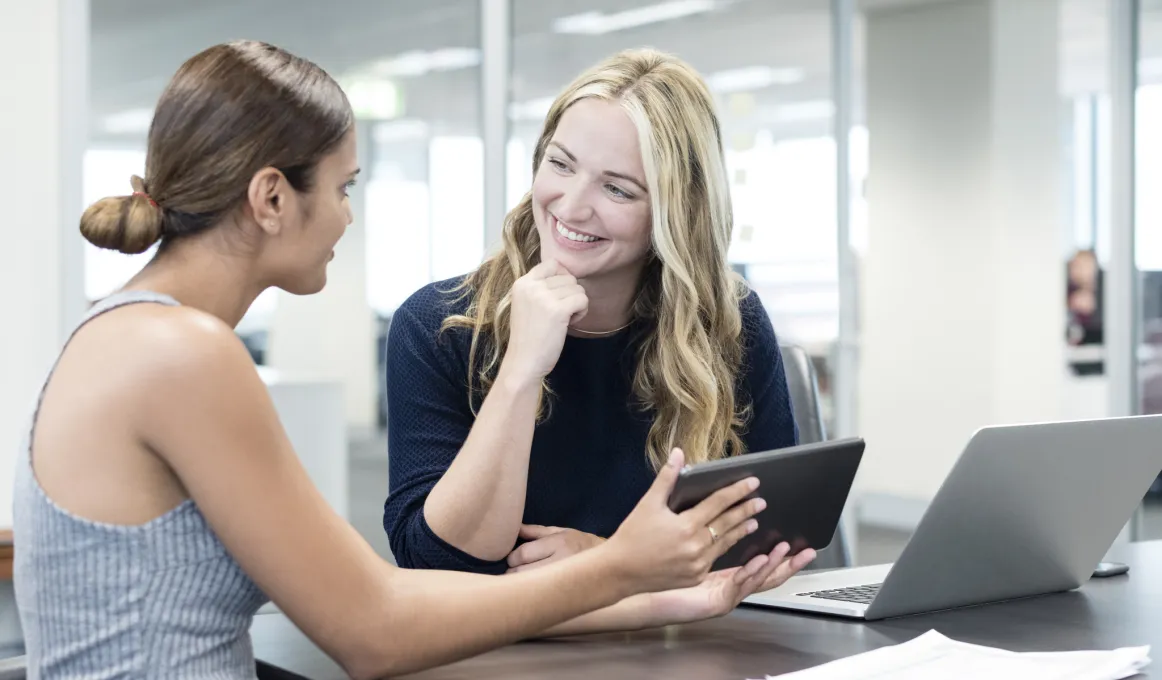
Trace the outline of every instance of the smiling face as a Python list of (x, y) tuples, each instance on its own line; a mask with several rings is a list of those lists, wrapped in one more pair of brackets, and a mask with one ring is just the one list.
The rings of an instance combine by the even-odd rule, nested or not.
[(539, 236), (542, 261), (553, 258), (579, 279), (619, 276), (635, 282), (646, 262), (651, 248), (651, 210), (637, 129), (627, 114), (617, 103), (595, 98), (579, 100), (566, 110), (548, 144), (534, 178), (531, 194), (533, 213)]

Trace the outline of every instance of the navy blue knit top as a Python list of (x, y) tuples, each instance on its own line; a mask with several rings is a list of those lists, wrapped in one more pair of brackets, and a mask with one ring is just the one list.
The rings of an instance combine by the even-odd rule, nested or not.
[[(646, 440), (653, 417), (634, 404), (631, 386), (635, 361), (635, 327), (611, 336), (596, 338), (567, 337), (561, 356), (548, 379), (554, 393), (548, 418), (536, 427), (532, 441), (524, 523), (571, 528), (606, 538), (612, 534), (646, 492), (655, 475), (646, 457)], [(411, 296), (394, 314), (389, 333), (386, 361), (390, 494), (385, 504), (383, 524), (400, 567), (455, 570), (499, 574), (507, 569), (505, 561), (485, 561), (455, 548), (437, 536), (425, 521), (423, 508), (426, 498), (464, 444), (475, 419), (468, 401), (468, 363), (471, 329), (439, 330), (446, 317), (465, 310), (467, 303), (449, 292), (460, 280), (455, 279), (428, 285)], [(742, 438), (748, 453), (793, 446), (799, 439), (773, 325), (753, 291), (741, 303), (745, 353), (737, 388), (738, 398), (753, 403), (753, 414)]]

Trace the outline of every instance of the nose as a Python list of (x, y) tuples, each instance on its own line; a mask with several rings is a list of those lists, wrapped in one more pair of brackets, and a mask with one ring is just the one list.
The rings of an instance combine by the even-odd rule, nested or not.
[(561, 196), (551, 207), (552, 212), (563, 222), (576, 226), (580, 225), (592, 217), (593, 213), (592, 197), (588, 183), (575, 179), (564, 187)]

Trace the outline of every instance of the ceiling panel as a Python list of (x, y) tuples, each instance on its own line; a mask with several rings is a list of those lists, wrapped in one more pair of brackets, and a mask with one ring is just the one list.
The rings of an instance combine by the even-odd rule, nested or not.
[[(450, 47), (479, 48), (480, 39), (479, 0), (335, 0), (329, 3), (299, 0), (92, 0), (91, 77), (92, 132), (96, 140), (106, 139), (105, 117), (128, 111), (148, 111), (181, 61), (209, 45), (241, 37), (271, 41), (311, 59), (339, 77), (400, 53)], [(624, 47), (647, 45), (677, 53), (706, 75), (752, 65), (802, 69), (802, 82), (767, 87), (756, 93), (756, 106), (777, 119), (778, 106), (830, 97), (830, 0), (722, 0), (713, 12), (601, 35), (564, 35), (552, 32), (554, 20), (583, 11), (612, 12), (652, 5), (658, 0), (513, 0), (513, 100), (521, 104), (553, 96), (584, 68)], [(475, 67), (398, 80), (406, 117), (424, 119), (438, 128), (473, 131), (479, 127), (479, 69)], [(1102, 11), (1106, 0), (1063, 0), (1063, 84), (1078, 89), (1100, 86), (1106, 45)], [(1162, 0), (1142, 0), (1142, 59), (1154, 60), (1162, 79)], [(868, 11), (892, 11), (914, 5), (948, 0), (860, 0), (858, 7)], [(857, 76), (862, 71), (860, 48), (855, 50)]]

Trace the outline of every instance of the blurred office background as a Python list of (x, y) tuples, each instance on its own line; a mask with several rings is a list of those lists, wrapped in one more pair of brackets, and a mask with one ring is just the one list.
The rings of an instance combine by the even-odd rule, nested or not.
[[(623, 47), (652, 46), (679, 54), (704, 75), (716, 97), (724, 127), (736, 221), (731, 260), (759, 292), (783, 342), (805, 346), (816, 365), (830, 435), (866, 436), (869, 449), (847, 512), (857, 563), (891, 560), (975, 428), (991, 424), (1162, 411), (1162, 163), (1162, 0), (424, 0), (336, 0), (328, 4), (298, 0), (43, 0), (0, 7), (0, 56), (26, 66), (4, 90), (0, 118), (6, 158), (0, 184), (16, 192), (4, 227), (11, 264), (0, 275), (10, 307), (5, 328), (31, 327), (27, 337), (5, 332), (0, 385), (0, 451), (15, 452), (33, 389), (67, 328), (87, 304), (117, 288), (149, 259), (99, 251), (81, 242), (75, 226), (82, 207), (105, 195), (128, 193), (130, 174), (143, 173), (146, 135), (156, 98), (180, 62), (210, 44), (243, 37), (272, 41), (320, 64), (342, 81), (358, 112), (364, 178), (352, 201), (357, 217), (331, 265), (329, 289), (309, 299), (268, 291), (237, 328), (282, 404), (306, 414), (290, 424), (329, 496), (383, 555), (388, 549), (379, 521), (387, 488), (382, 356), (393, 310), (420, 285), (470, 271), (496, 243), (501, 217), (531, 185), (531, 152), (551, 100), (577, 73)], [(1162, 538), (1162, 518), (1148, 498), (1125, 538)], [(0, 525), (7, 524), (10, 459), (0, 455)]]

